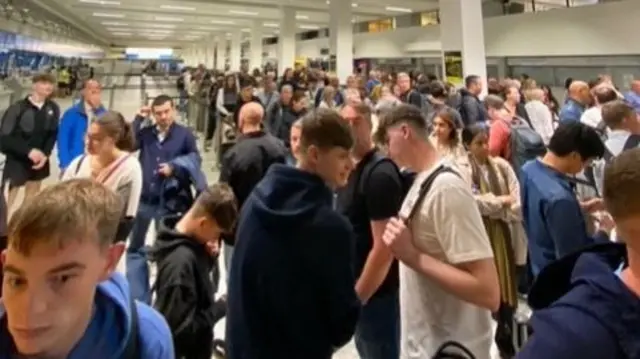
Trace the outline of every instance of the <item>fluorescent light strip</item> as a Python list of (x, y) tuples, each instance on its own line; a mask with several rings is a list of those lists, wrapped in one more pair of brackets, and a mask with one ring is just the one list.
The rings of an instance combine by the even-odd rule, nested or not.
[(231, 14), (240, 15), (253, 16), (257, 16), (258, 14), (257, 12), (253, 12), (237, 10), (230, 10), (229, 13)]
[(264, 28), (265, 27), (272, 28), (279, 28), (279, 24), (277, 23), (263, 23)]
[(212, 27), (198, 27), (199, 30), (212, 31), (218, 31), (219, 29), (220, 28)]
[(316, 30), (320, 28), (319, 26), (313, 25), (300, 25), (297, 27), (301, 29), (312, 30)]
[(392, 6), (389, 6), (385, 7), (385, 10), (395, 12), (408, 13), (412, 13), (413, 11), (412, 9), (399, 7)]
[(155, 17), (155, 20), (158, 21), (176, 22), (182, 22), (185, 20), (181, 18), (163, 17)]
[(170, 5), (161, 5), (160, 8), (163, 9), (167, 10), (186, 11), (194, 11), (197, 9), (193, 7), (180, 6)]
[(112, 22), (103, 22), (100, 24), (107, 26), (129, 26), (129, 24), (128, 23)]
[(305, 15), (296, 15), (296, 19), (299, 20), (308, 20), (309, 18), (309, 16)]
[(99, 13), (93, 13), (93, 16), (96, 17), (100, 17), (117, 18), (123, 18), (126, 16), (122, 14), (105, 13), (101, 13), (97, 12)]
[(210, 20), (210, 23), (214, 24), (227, 25), (232, 25), (236, 23), (234, 21), (226, 20)]
[(83, 3), (101, 5), (110, 5), (117, 6), (121, 5), (120, 1), (102, 0), (79, 0), (79, 2)]

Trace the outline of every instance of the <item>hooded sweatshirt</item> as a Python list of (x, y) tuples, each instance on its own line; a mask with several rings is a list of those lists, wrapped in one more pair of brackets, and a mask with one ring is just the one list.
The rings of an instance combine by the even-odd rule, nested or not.
[(163, 314), (171, 329), (173, 335), (177, 358), (210, 358), (212, 354), (210, 346), (200, 344), (213, 341), (213, 328), (215, 324), (215, 287), (209, 275), (213, 267), (214, 258), (209, 255), (204, 245), (194, 239), (174, 230), (175, 224), (179, 221), (179, 216), (165, 217), (161, 222), (156, 241), (150, 253), (150, 260), (156, 262), (158, 270), (155, 284), (156, 296), (155, 308)]
[[(129, 303), (130, 291), (126, 278), (122, 274), (114, 273), (111, 278), (99, 284), (94, 298), (94, 314), (84, 335), (72, 350), (67, 359), (85, 359), (89, 358), (104, 359), (123, 359), (124, 352), (130, 333), (130, 325), (132, 317)], [(171, 339), (171, 334), (167, 324), (160, 314), (145, 304), (136, 301), (138, 320), (138, 328), (140, 359), (174, 359), (173, 343)], [(0, 334), (0, 358), (12, 358), (15, 350), (7, 325), (4, 308), (2, 306)]]
[(591, 359), (640, 359), (640, 342), (638, 338), (640, 331), (640, 298), (628, 289), (619, 277), (618, 271), (625, 261), (626, 253), (625, 245), (608, 243), (595, 246), (584, 251), (566, 257), (547, 266), (540, 274), (529, 295), (529, 303), (535, 311), (530, 323), (534, 334), (516, 359), (563, 359), (568, 358)]
[(226, 338), (228, 359), (330, 359), (335, 349), (347, 343), (353, 334), (361, 305), (355, 292), (355, 277), (353, 269), (354, 241), (352, 229), (347, 220), (332, 209), (332, 192), (319, 176), (280, 164), (274, 164), (243, 205), (241, 217), (238, 225), (235, 250), (229, 276)]

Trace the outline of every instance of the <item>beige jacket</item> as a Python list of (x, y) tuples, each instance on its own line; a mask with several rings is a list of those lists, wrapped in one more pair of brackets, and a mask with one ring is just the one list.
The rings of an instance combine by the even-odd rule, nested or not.
[[(495, 195), (491, 193), (483, 194), (478, 194), (474, 196), (482, 215), (497, 219), (502, 219), (508, 223), (511, 230), (511, 236), (517, 265), (525, 265), (527, 258), (527, 240), (523, 225), (518, 179), (510, 164), (505, 159), (498, 157), (492, 157), (491, 162), (498, 177), (499, 185), (513, 197), (513, 203), (511, 207), (505, 208)], [(463, 177), (471, 186), (473, 183), (471, 165), (467, 162), (466, 166), (458, 162), (458, 166)]]

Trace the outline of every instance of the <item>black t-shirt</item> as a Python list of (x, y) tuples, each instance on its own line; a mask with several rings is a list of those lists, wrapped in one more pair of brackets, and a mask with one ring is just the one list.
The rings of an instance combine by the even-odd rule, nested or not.
[[(396, 166), (388, 161), (377, 162), (373, 153), (378, 150), (373, 150), (362, 159), (350, 175), (347, 185), (338, 192), (337, 205), (339, 211), (348, 218), (353, 227), (356, 239), (355, 248), (356, 256), (354, 266), (356, 274), (360, 276), (373, 245), (373, 239), (371, 227), (371, 221), (385, 220), (397, 215), (405, 195), (403, 188), (403, 182)], [(397, 290), (399, 282), (397, 263), (395, 259), (386, 278), (374, 296), (393, 292)]]

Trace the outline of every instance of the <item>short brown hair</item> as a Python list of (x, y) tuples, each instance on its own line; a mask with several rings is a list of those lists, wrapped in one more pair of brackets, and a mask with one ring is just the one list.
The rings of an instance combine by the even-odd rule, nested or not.
[(194, 207), (196, 214), (204, 214), (214, 220), (220, 229), (226, 233), (231, 233), (235, 226), (238, 215), (237, 201), (230, 186), (224, 183), (218, 183), (208, 187), (205, 191), (200, 194), (195, 201)]
[(43, 82), (52, 84), (56, 83), (56, 79), (55, 78), (52, 74), (46, 73), (36, 73), (32, 78), (32, 83), (34, 84)]
[(601, 111), (602, 115), (602, 119), (608, 128), (614, 129), (621, 125), (622, 122), (626, 119), (635, 116), (635, 112), (634, 108), (622, 100), (616, 100), (603, 104)]
[(123, 151), (131, 152), (135, 150), (135, 140), (133, 128), (133, 125), (125, 120), (124, 116), (120, 112), (114, 111), (108, 111), (99, 117), (95, 122), (105, 134), (113, 139), (117, 148)]
[(490, 110), (488, 109), (500, 110), (504, 108), (505, 106), (504, 101), (500, 96), (494, 95), (488, 95), (485, 99), (484, 101), (485, 109)]
[(607, 210), (614, 219), (619, 219), (640, 214), (640, 187), (640, 148), (637, 148), (624, 151), (612, 159), (610, 163), (606, 166), (604, 174), (604, 181), (603, 196)]
[(301, 130), (300, 143), (301, 149), (305, 150), (312, 145), (325, 150), (331, 149), (337, 147), (349, 150), (353, 147), (354, 141), (350, 127), (336, 111), (327, 109), (317, 109), (308, 113), (301, 118)]
[(106, 247), (114, 243), (124, 206), (120, 196), (110, 189), (90, 179), (71, 179), (46, 188), (39, 193), (36, 198), (23, 204), (10, 219), (8, 226), (8, 246), (22, 254), (29, 255), (32, 249), (39, 244), (56, 246), (61, 249), (73, 241), (80, 242), (94, 237), (100, 246)]
[(424, 134), (425, 140), (429, 131), (427, 122), (420, 109), (415, 106), (407, 104), (400, 104), (393, 107), (383, 114), (379, 120), (378, 127), (374, 137), (375, 142), (380, 143), (387, 143), (387, 133), (388, 129), (397, 125), (404, 123), (408, 124), (416, 130)]

